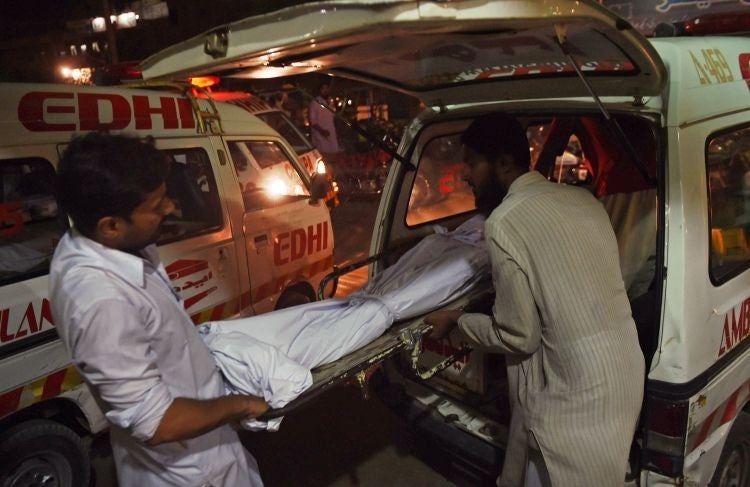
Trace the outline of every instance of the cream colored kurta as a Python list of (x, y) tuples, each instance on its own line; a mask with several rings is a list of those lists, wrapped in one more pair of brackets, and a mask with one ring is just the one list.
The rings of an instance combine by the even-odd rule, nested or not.
[(498, 484), (504, 486), (523, 486), (527, 446), (536, 440), (543, 455), (554, 487), (595, 487), (621, 486), (624, 480), (628, 455), (642, 401), (644, 378), (644, 362), (619, 266), (618, 247), (609, 219), (602, 205), (585, 189), (549, 183), (540, 173), (531, 172), (516, 179), (502, 203), (486, 222), (486, 240), (489, 248), (496, 296), (493, 308), (494, 320), (483, 314), (464, 314), (459, 321), (460, 328), (470, 340), (507, 354), (510, 395), (514, 410), (504, 468)]

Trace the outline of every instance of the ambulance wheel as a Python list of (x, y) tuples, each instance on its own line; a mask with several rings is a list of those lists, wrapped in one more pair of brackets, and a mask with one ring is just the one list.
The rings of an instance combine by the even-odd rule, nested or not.
[(711, 483), (709, 487), (745, 487), (750, 486), (750, 414), (741, 411), (736, 419), (728, 436)]
[(90, 475), (90, 463), (87, 451), (78, 435), (66, 426), (47, 420), (32, 420), (17, 425), (2, 433), (0, 445), (0, 487), (80, 487), (89, 485)]
[(303, 304), (309, 303), (313, 300), (305, 293), (295, 289), (289, 289), (282, 294), (276, 304), (276, 309), (282, 309)]

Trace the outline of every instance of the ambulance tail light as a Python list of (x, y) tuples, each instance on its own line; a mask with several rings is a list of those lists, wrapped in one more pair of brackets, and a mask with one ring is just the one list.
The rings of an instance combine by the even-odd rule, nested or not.
[(642, 464), (643, 468), (671, 477), (681, 476), (683, 469), (688, 420), (688, 401), (672, 401), (660, 398), (648, 397), (644, 411), (644, 439)]
[(658, 24), (653, 34), (657, 37), (690, 36), (718, 35), (723, 34), (736, 34), (738, 35), (750, 33), (750, 12), (743, 11), (741, 12), (733, 12), (710, 14), (705, 14), (689, 20), (672, 23)]

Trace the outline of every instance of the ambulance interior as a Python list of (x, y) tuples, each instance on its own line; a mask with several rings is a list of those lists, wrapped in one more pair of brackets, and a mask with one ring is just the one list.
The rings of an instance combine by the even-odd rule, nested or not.
[(50, 163), (44, 159), (31, 157), (6, 160), (0, 167), (0, 284), (6, 284), (45, 273), (48, 267), (55, 246), (67, 228), (66, 218), (58, 208), (54, 195), (54, 171)]
[[(629, 153), (609, 122), (599, 114), (566, 117), (542, 116), (518, 116), (527, 129), (534, 169), (560, 184), (578, 184), (593, 192), (602, 202), (610, 215), (618, 241), (624, 278), (644, 353), (649, 361), (656, 346), (660, 292), (657, 273), (658, 208), (657, 185), (659, 150), (653, 122), (645, 118), (619, 116), (617, 120), (625, 137), (634, 142), (636, 154)], [(277, 417), (296, 408), (334, 383), (363, 374), (365, 370), (396, 354), (395, 365), (408, 377), (418, 376), (443, 391), (474, 403), (480, 409), (488, 408), (488, 416), (508, 419), (508, 408), (502, 407), (507, 391), (502, 354), (475, 353), (482, 365), (490, 361), (497, 365), (451, 374), (453, 359), (466, 363), (466, 350), (449, 338), (447, 343), (436, 343), (425, 336), (430, 329), (420, 320), (428, 310), (420, 309), (418, 314), (400, 313), (407, 319), (399, 319), (379, 337), (364, 347), (360, 345), (336, 361), (317, 362), (312, 371), (313, 385), (287, 406), (268, 414), (266, 418)], [(421, 143), (416, 171), (405, 171), (400, 198), (408, 198), (400, 225), (410, 230), (408, 239), (391, 236), (391, 250), (372, 258), (384, 263), (383, 275), (394, 267), (403, 266), (409, 252), (435, 231), (434, 224), (443, 225), (448, 229), (463, 228), (474, 214), (473, 195), (466, 181), (460, 135), (468, 120), (457, 125), (455, 120), (449, 123), (460, 130), (439, 130)], [(467, 306), (467, 310), (489, 313), (494, 297), (486, 291), (492, 287), (487, 280), (478, 279), (444, 302), (446, 307)], [(424, 293), (430, 294), (443, 283), (434, 280), (421, 283)], [(305, 313), (296, 312), (294, 327), (307, 318)], [(478, 374), (485, 375), (478, 383), (464, 376)], [(573, 173), (564, 178), (562, 171), (572, 167)], [(428, 278), (449, 279), (436, 273)], [(365, 292), (365, 298), (383, 299)], [(482, 270), (486, 279), (490, 272)], [(403, 349), (412, 353), (397, 353)]]
[[(659, 185), (661, 155), (655, 122), (646, 118), (620, 115), (614, 116), (624, 135), (632, 144), (635, 154), (628, 151), (614, 126), (597, 112), (570, 116), (555, 116), (547, 114), (517, 114), (518, 119), (526, 128), (533, 169), (560, 184), (574, 184), (590, 191), (601, 201), (610, 216), (618, 243), (621, 267), (641, 346), (648, 364), (655, 351), (659, 334), (659, 319), (661, 292), (659, 269), (661, 232)], [(450, 129), (424, 130), (424, 134), (433, 133), (423, 143), (412, 185), (403, 225), (391, 230), (391, 245), (398, 247), (429, 232), (431, 224), (440, 223), (451, 227), (473, 213), (474, 207), (471, 189), (461, 176), (463, 169), (460, 135), (470, 121), (458, 124), (453, 121)], [(428, 370), (452, 354), (460, 357), (457, 363), (422, 383), (475, 408), (507, 425), (509, 408), (503, 355), (474, 350), (468, 359), (462, 355), (463, 342), (452, 334), (444, 342), (438, 343), (426, 337), (422, 340), (423, 351), (418, 370)], [(466, 310), (491, 314), (494, 295), (472, 296)], [(408, 354), (402, 354), (392, 363), (404, 377), (415, 377), (414, 365)], [(398, 252), (386, 259), (389, 263), (397, 261)], [(406, 175), (404, 188), (410, 177)]]

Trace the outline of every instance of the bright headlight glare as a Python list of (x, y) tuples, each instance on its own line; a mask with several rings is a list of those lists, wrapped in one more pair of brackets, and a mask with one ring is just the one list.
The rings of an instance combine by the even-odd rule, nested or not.
[(319, 174), (325, 174), (326, 172), (326, 168), (325, 164), (323, 160), (318, 160), (316, 167), (316, 172)]

